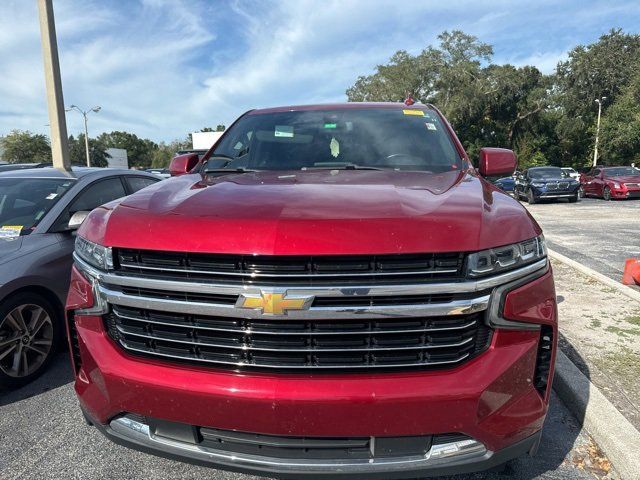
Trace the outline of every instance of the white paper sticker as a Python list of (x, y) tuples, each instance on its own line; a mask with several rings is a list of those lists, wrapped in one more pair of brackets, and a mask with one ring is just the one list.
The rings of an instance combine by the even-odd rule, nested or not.
[(428, 130), (432, 130), (435, 131), (436, 129), (436, 125), (434, 123), (426, 122), (425, 124)]
[(23, 228), (23, 226), (4, 226), (0, 227), (0, 238), (10, 238), (17, 237), (21, 234), (20, 233)]
[(57, 197), (58, 194), (56, 193), (52, 193), (48, 195), (47, 195), (46, 199), (49, 200), (51, 200)]
[(294, 137), (294, 133), (293, 126), (280, 125), (276, 125), (275, 128), (274, 136), (277, 137), (285, 137), (292, 138)]

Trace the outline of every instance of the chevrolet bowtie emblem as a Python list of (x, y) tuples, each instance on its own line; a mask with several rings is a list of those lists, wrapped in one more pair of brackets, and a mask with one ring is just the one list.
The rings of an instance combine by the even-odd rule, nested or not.
[(241, 308), (259, 310), (264, 314), (271, 315), (286, 315), (288, 311), (295, 310), (307, 310), (313, 301), (314, 296), (286, 295), (285, 293), (263, 291), (259, 294), (241, 294), (236, 303), (236, 308)]

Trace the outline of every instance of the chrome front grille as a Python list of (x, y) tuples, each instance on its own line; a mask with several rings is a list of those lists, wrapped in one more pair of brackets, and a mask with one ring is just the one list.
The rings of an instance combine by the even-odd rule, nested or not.
[(455, 365), (487, 347), (490, 335), (482, 313), (441, 317), (393, 319), (333, 321), (329, 319), (317, 321), (267, 319), (247, 319), (174, 314), (150, 310), (114, 306), (111, 313), (104, 317), (110, 336), (127, 350), (137, 353), (221, 366), (264, 368), (287, 370), (301, 370), (435, 367)]
[[(75, 255), (76, 265), (94, 280), (95, 310), (101, 312), (109, 335), (120, 348), (131, 354), (169, 361), (236, 370), (328, 372), (345, 371), (434, 369), (458, 366), (484, 351), (490, 343), (491, 331), (487, 317), (494, 288), (508, 283), (546, 267), (546, 260), (495, 276), (473, 280), (413, 281), (392, 284), (371, 282), (342, 284), (338, 277), (324, 280), (318, 285), (282, 282), (276, 286), (206, 278), (175, 277), (171, 269), (164, 275), (128, 271), (116, 263), (116, 271), (100, 272)], [(267, 307), (266, 298), (275, 296), (282, 302), (301, 300), (291, 309)]]

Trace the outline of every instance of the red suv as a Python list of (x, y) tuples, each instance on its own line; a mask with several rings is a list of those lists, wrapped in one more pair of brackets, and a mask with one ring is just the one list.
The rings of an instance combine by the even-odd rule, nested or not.
[[(324, 477), (399, 478), (470, 472), (490, 468), (537, 449), (548, 405), (557, 338), (557, 313), (554, 284), (540, 228), (517, 201), (479, 177), (448, 123), (433, 106), (352, 103), (253, 110), (241, 116), (202, 159), (191, 153), (174, 159), (171, 172), (184, 174), (92, 211), (78, 233), (67, 316), (77, 395), (86, 419), (113, 441), (151, 453), (221, 468), (283, 478)], [(483, 148), (478, 171), (485, 176), (511, 175), (516, 165), (512, 151)]]

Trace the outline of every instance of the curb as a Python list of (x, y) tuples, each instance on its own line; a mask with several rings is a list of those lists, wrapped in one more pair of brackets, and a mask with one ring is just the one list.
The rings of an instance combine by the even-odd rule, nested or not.
[(639, 302), (640, 302), (640, 292), (632, 288), (614, 280), (559, 253), (550, 249), (547, 249), (550, 257), (569, 266), (594, 279), (602, 283)]
[(591, 382), (571, 361), (563, 352), (558, 349), (553, 387), (568, 408), (578, 419), (593, 438), (612, 463), (614, 469), (626, 480), (640, 480), (640, 472), (638, 468), (638, 457), (640, 450), (640, 433)]

